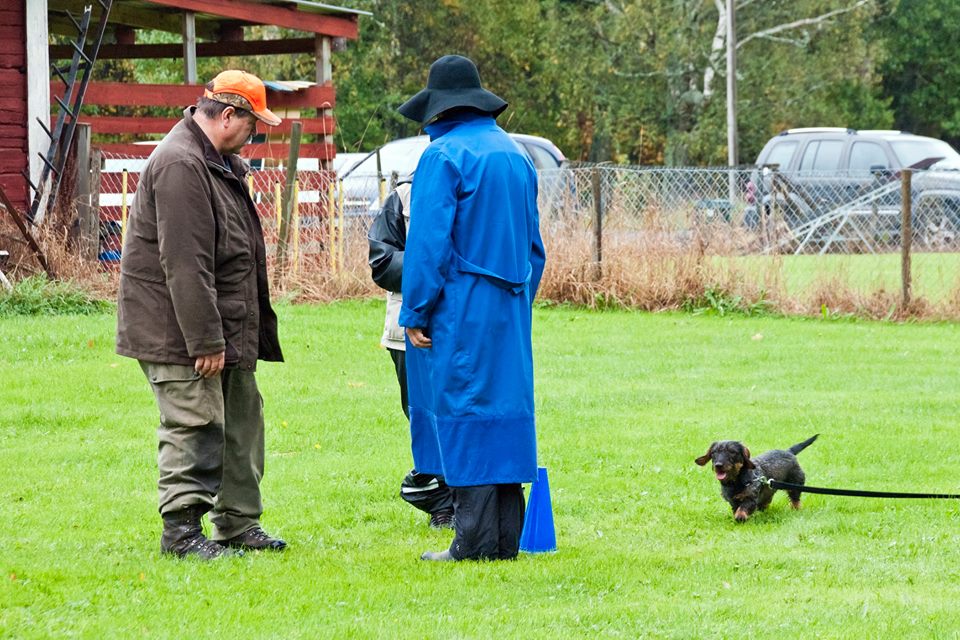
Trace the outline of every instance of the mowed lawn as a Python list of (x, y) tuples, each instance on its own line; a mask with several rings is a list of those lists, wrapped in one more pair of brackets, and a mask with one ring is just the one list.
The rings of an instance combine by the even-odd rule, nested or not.
[(802, 511), (791, 511), (784, 495), (746, 524), (735, 524), (711, 471), (693, 464), (714, 439), (743, 439), (755, 454), (822, 434), (800, 457), (811, 485), (897, 491), (960, 492), (958, 324), (908, 324), (537, 309), (534, 328), (540, 461), (549, 471), (559, 551), (503, 563), (428, 564), (417, 560), (421, 551), (444, 549), (452, 534), (428, 530), (425, 517), (398, 499), (399, 482), (412, 463), (389, 356), (377, 346), (383, 312), (379, 301), (278, 308), (287, 363), (262, 365), (259, 376), (268, 416), (264, 527), (285, 537), (291, 546), (283, 555), (250, 554), (209, 564), (160, 558), (155, 483), (155, 406), (137, 363), (113, 355), (113, 316), (0, 319), (0, 571), (0, 636), (20, 638), (739, 638), (960, 638), (960, 502), (807, 496)]
[[(865, 295), (878, 291), (897, 292), (902, 291), (902, 267), (899, 252), (873, 254), (816, 254), (738, 257), (729, 260), (730, 265), (759, 279), (780, 273), (786, 295), (804, 298), (818, 289), (840, 285)], [(926, 299), (929, 303), (936, 304), (956, 299), (960, 286), (960, 253), (941, 253), (914, 251), (911, 256), (911, 284), (913, 296)], [(717, 262), (724, 265), (729, 259), (719, 258)]]

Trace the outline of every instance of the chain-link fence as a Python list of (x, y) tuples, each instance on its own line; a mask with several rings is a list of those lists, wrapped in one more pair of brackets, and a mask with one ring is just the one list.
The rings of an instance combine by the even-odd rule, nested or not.
[[(290, 233), (285, 234), (286, 251), (293, 272), (299, 272), (306, 266), (313, 268), (322, 262), (335, 269), (338, 259), (342, 262), (342, 249), (331, 256), (330, 250), (343, 236), (335, 208), (336, 203), (331, 188), (335, 183), (333, 174), (325, 171), (296, 171), (295, 189), (289, 214)], [(101, 163), (98, 200), (100, 205), (101, 243), (100, 260), (105, 263), (110, 264), (119, 261), (126, 218), (137, 189), (140, 172), (146, 164), (147, 159), (104, 153)], [(272, 260), (276, 257), (280, 236), (286, 174), (283, 168), (251, 171), (247, 177), (247, 187), (259, 215), (267, 248), (268, 257)]]
[[(905, 312), (937, 317), (960, 317), (960, 171), (911, 170), (907, 188), (900, 172), (786, 174), (770, 169), (703, 169), (578, 165), (539, 173), (541, 229), (550, 256), (540, 295), (547, 298), (587, 304), (618, 304), (653, 309), (705, 304), (755, 305), (795, 313), (854, 313), (875, 316), (901, 315)], [(287, 245), (293, 272), (323, 284), (350, 277), (358, 289), (374, 292), (366, 262), (366, 231), (390, 185), (390, 176), (350, 176), (345, 182), (326, 172), (297, 171), (299, 193), (291, 213), (291, 231)], [(131, 203), (144, 160), (106, 155), (102, 164), (99, 198), (102, 234), (101, 259), (108, 264), (118, 259), (125, 210)], [(251, 171), (249, 187), (260, 214), (271, 260), (276, 258), (284, 173), (281, 169)]]
[[(960, 171), (929, 170), (786, 174), (770, 169), (687, 169), (584, 165), (540, 174), (542, 232), (554, 243), (554, 253), (564, 256), (564, 244), (583, 247), (575, 259), (593, 261), (593, 279), (604, 284), (587, 291), (595, 296), (608, 294), (650, 308), (680, 305), (710, 290), (746, 303), (754, 301), (789, 312), (862, 313), (875, 316), (909, 312), (948, 317), (960, 316), (960, 281), (956, 267), (960, 259)], [(566, 237), (558, 247), (556, 233)]]

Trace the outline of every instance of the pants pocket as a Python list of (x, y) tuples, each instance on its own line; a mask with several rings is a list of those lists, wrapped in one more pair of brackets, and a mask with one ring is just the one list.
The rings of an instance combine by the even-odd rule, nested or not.
[(220, 374), (209, 378), (202, 378), (191, 365), (147, 363), (141, 362), (141, 366), (150, 383), (155, 395), (160, 413), (161, 424), (166, 427), (194, 427), (203, 426), (213, 423), (224, 424), (223, 394)]

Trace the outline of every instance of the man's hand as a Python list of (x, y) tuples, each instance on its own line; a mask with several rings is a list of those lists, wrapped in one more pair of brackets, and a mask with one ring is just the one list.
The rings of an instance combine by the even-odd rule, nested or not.
[(223, 370), (225, 361), (225, 350), (218, 353), (203, 355), (196, 358), (195, 369), (202, 377), (209, 378), (218, 374)]
[(412, 345), (418, 348), (431, 348), (432, 344), (432, 340), (427, 336), (425, 334), (422, 328), (408, 327), (406, 331)]

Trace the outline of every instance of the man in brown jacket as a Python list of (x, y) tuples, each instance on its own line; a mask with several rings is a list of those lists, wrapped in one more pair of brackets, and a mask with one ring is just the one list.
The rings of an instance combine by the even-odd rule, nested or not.
[[(123, 248), (118, 309), (117, 353), (137, 359), (153, 390), (160, 412), (158, 467), (159, 506), (164, 525), (161, 541), (162, 553), (211, 559), (224, 554), (227, 548), (283, 550), (287, 543), (264, 532), (259, 523), (262, 507), (259, 486), (264, 467), (264, 424), (261, 399), (254, 375), (257, 360), (282, 361), (275, 314), (270, 305), (262, 227), (243, 180), (247, 169), (237, 154), (256, 132), (258, 120), (275, 127), (281, 120), (267, 109), (263, 81), (246, 72), (230, 70), (217, 75), (197, 102), (156, 148), (140, 177)], [(210, 540), (203, 535), (200, 518), (209, 511), (213, 528)]]

